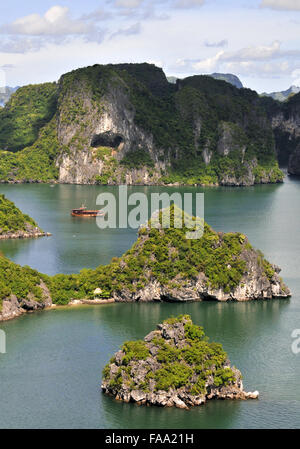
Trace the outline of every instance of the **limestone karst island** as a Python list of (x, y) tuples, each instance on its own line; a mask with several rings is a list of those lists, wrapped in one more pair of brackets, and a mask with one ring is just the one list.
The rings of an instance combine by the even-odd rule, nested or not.
[[(286, 298), (290, 296), (290, 291), (279, 275), (281, 268), (268, 262), (260, 251), (254, 249), (245, 235), (238, 233), (216, 233), (205, 223), (203, 236), (198, 239), (186, 239), (186, 227), (177, 228), (173, 225), (180, 216), (182, 220), (182, 210), (172, 205), (170, 209), (171, 226), (166, 229), (162, 227), (164, 210), (159, 213), (158, 224), (150, 219), (145, 226), (140, 228), (137, 241), (122, 257), (113, 259), (109, 265), (100, 265), (94, 270), (82, 270), (79, 274), (67, 275), (59, 274), (51, 277), (30, 268), (17, 265), (4, 257), (0, 257), (1, 269), (0, 273), (1, 291), (0, 321), (16, 317), (25, 312), (44, 308), (55, 304), (64, 305), (88, 300), (92, 304), (102, 300), (104, 304), (109, 297), (116, 302), (185, 302), (213, 300), (218, 301), (245, 301), (261, 299)], [(193, 221), (197, 218), (189, 217)]]
[(218, 430), (299, 429), (300, 287), (300, 0), (246, 0), (242, 2), (214, 0), (98, 0), (45, 2), (12, 0), (0, 6), (0, 431), (8, 429), (98, 429), (98, 444), (137, 447), (177, 444), (181, 447), (199, 447), (203, 442), (203, 430), (214, 429), (210, 440), (217, 443)]
[(219, 343), (209, 343), (202, 328), (193, 324), (190, 316), (186, 315), (167, 319), (142, 340), (125, 342), (120, 351), (115, 354), (103, 371), (102, 391), (125, 402), (135, 402), (141, 405), (145, 404), (188, 409), (189, 407), (203, 404), (210, 399), (256, 399), (259, 395), (258, 391), (246, 393), (243, 389), (242, 376), (240, 371), (236, 368), (231, 366), (226, 353)]

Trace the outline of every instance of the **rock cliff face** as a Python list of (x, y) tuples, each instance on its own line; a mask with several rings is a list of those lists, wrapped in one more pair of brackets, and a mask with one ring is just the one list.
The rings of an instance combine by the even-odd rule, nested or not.
[(216, 80), (209, 76), (195, 76), (177, 80), (175, 84), (169, 83), (161, 69), (149, 64), (119, 64), (105, 66), (97, 65), (73, 71), (62, 76), (58, 83), (49, 83), (19, 88), (0, 112), (0, 182), (52, 182), (112, 185), (116, 184), (169, 185), (228, 185), (245, 186), (261, 183), (275, 183), (284, 180), (277, 164), (288, 165), (290, 174), (299, 174), (298, 149), (300, 142), (300, 93), (281, 103), (268, 97), (260, 97), (251, 89), (238, 88), (222, 80)]
[(124, 402), (171, 407), (173, 406), (184, 409), (203, 404), (210, 399), (256, 399), (260, 395), (257, 391), (253, 393), (246, 393), (243, 389), (242, 376), (238, 369), (230, 366), (230, 362), (220, 344), (208, 343), (202, 328), (194, 325), (189, 316), (185, 315), (177, 318), (171, 318), (158, 325), (156, 330), (147, 335), (143, 341), (129, 342), (125, 343), (120, 351), (118, 351), (105, 368), (103, 374), (102, 391)]
[(300, 142), (300, 93), (292, 97), (281, 105), (272, 104), (269, 113), (275, 135), (276, 149), (278, 155), (279, 161), (283, 164), (288, 166), (288, 172), (291, 174), (299, 174), (300, 172), (299, 152)]
[[(240, 264), (240, 271), (234, 286), (228, 289), (228, 286), (219, 284), (213, 284), (206, 270), (200, 270), (191, 277), (187, 279), (184, 273), (174, 272), (174, 276), (162, 283), (159, 277), (157, 278), (150, 275), (144, 287), (135, 289), (121, 288), (112, 293), (116, 302), (128, 302), (137, 301), (141, 302), (156, 301), (178, 302), (201, 301), (211, 300), (216, 301), (246, 301), (262, 299), (285, 298), (290, 297), (290, 291), (283, 282), (279, 275), (281, 270), (278, 266), (270, 264), (266, 261), (259, 251), (255, 250), (249, 243), (246, 237), (242, 236), (242, 242), (237, 254), (232, 257), (232, 262), (222, 261), (224, 273), (236, 272), (233, 264)], [(212, 249), (212, 255), (216, 250), (216, 256), (221, 247), (223, 247), (228, 237), (226, 234), (218, 233)], [(170, 243), (169, 252), (174, 254), (178, 251), (178, 247), (174, 246)], [(143, 236), (141, 241), (137, 243), (147, 246), (147, 237)], [(232, 234), (231, 237), (239, 239), (240, 234)], [(160, 231), (162, 240), (164, 239), (164, 231)], [(148, 277), (147, 275), (149, 271), (144, 269), (144, 276)], [(177, 260), (173, 258), (169, 263), (173, 263)], [(126, 264), (126, 258), (124, 258), (122, 263)], [(137, 286), (141, 283), (137, 281)], [(138, 248), (143, 252), (142, 248)]]
[(299, 147), (290, 155), (289, 162), (288, 170), (290, 174), (300, 176), (300, 147)]
[[(80, 78), (80, 72), (76, 84), (76, 97), (74, 97), (73, 83), (68, 88), (68, 75), (62, 78), (58, 122), (58, 140), (66, 150), (61, 152), (56, 162), (59, 169), (59, 181), (65, 183), (76, 183), (80, 184), (93, 183), (102, 175), (111, 175), (110, 183), (119, 182), (121, 176), (127, 176), (126, 182), (130, 184), (140, 177), (147, 185), (147, 168), (145, 167), (142, 173), (135, 174), (135, 170), (126, 171), (116, 165), (130, 150), (144, 149), (155, 159), (155, 149), (152, 135), (139, 128), (134, 121), (134, 110), (128, 96), (128, 88), (119, 76), (108, 69), (104, 69), (99, 74), (99, 82), (97, 95), (84, 77)], [(73, 120), (77, 113), (70, 117), (70, 112), (79, 107), (85, 124), (80, 120)]]
[(48, 288), (44, 282), (41, 279), (38, 287), (40, 287), (43, 293), (41, 299), (36, 298), (33, 293), (29, 292), (26, 297), (22, 298), (15, 296), (17, 295), (12, 294), (8, 297), (2, 300), (0, 311), (0, 322), (9, 320), (17, 317), (25, 313), (40, 310), (42, 310), (46, 307), (51, 307), (52, 303), (50, 292)]
[[(193, 76), (170, 85), (161, 69), (149, 64), (121, 64), (103, 66), (97, 65), (74, 71), (62, 76), (58, 84), (47, 84), (43, 92), (43, 86), (21, 88), (0, 114), (5, 120), (5, 129), (0, 130), (0, 142), (8, 152), (0, 152), (0, 170), (3, 182), (51, 180), (57, 173), (57, 181), (64, 183), (93, 184), (116, 184), (120, 183), (154, 185), (158, 184), (249, 185), (266, 182), (281, 182), (283, 177), (277, 165), (271, 126), (258, 95), (248, 89), (239, 89), (224, 81), (218, 81), (208, 76)], [(19, 128), (14, 141), (6, 132), (14, 122), (13, 114), (18, 115)], [(26, 159), (8, 155), (11, 149), (26, 153)], [(30, 89), (34, 91), (34, 101), (23, 107), (30, 95)], [(39, 168), (33, 169), (32, 159), (41, 161)], [(25, 122), (24, 115), (33, 123)], [(22, 149), (22, 137), (25, 145)]]

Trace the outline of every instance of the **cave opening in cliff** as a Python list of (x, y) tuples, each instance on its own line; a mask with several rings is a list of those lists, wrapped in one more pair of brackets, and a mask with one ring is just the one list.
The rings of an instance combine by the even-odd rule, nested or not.
[(109, 131), (106, 132), (98, 134), (96, 134), (92, 137), (91, 144), (92, 147), (99, 147), (101, 146), (106, 147), (117, 148), (121, 145), (120, 144), (124, 142), (124, 138), (119, 134)]

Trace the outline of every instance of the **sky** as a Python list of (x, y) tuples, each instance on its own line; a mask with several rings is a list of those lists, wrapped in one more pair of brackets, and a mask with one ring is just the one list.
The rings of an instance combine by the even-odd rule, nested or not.
[(284, 90), (293, 85), (300, 85), (300, 0), (83, 0), (25, 0), (12, 0), (0, 3), (0, 85), (18, 86), (49, 81), (57, 81), (62, 74), (80, 67), (97, 64), (128, 62), (150, 62), (162, 67), (166, 74), (181, 78), (196, 74), (208, 74), (213, 72), (232, 73), (239, 76), (244, 85), (261, 93)]

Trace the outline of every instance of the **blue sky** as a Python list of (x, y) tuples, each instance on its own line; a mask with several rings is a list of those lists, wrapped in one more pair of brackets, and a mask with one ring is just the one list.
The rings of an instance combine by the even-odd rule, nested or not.
[(55, 0), (30, 0), (24, 1), (11, 0), (0, 4), (0, 81), (5, 77), (6, 84), (11, 86), (57, 80), (64, 72), (87, 65), (123, 62), (150, 62), (161, 66), (167, 74), (182, 77), (190, 75), (217, 72), (234, 73), (240, 77), (244, 85), (260, 92), (286, 89), (293, 84), (300, 85), (300, 0), (106, 0)]

